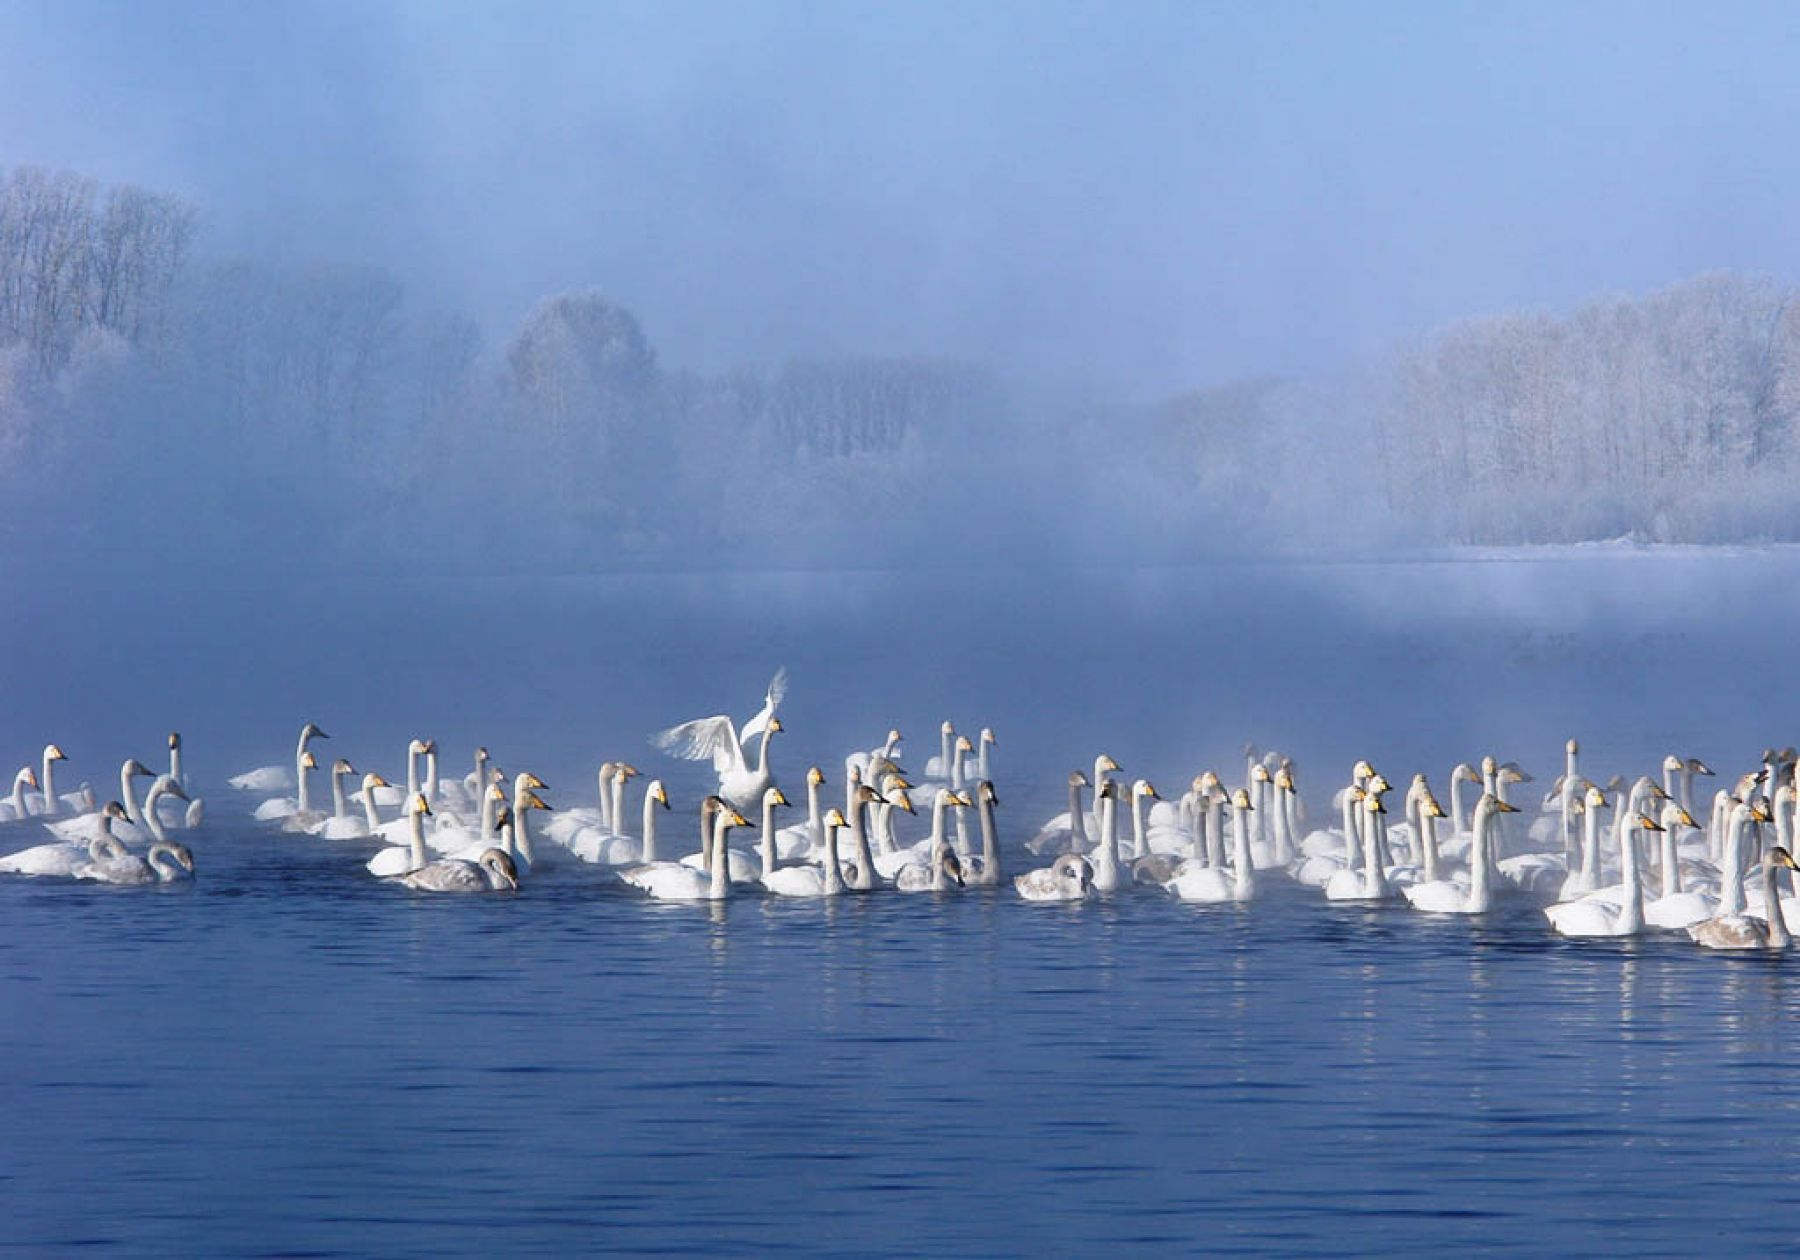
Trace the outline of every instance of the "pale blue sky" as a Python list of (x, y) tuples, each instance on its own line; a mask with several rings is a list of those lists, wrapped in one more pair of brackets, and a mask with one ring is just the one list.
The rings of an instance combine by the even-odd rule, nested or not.
[(1532, 4), (338, 4), (0, 3), (0, 162), (38, 162), (189, 193), (207, 210), (209, 247), (391, 265), (420, 299), (465, 309), (500, 335), (543, 293), (595, 284), (637, 311), (668, 364), (702, 367), (795, 355), (911, 351), (982, 356), (1063, 382), (1140, 395), (1260, 373), (1329, 371), (1454, 317), (1526, 306), (1562, 309), (1595, 292), (1646, 290), (1715, 267), (1800, 279), (1800, 177), (1793, 159), (1800, 108), (1800, 7), (1778, 5)]

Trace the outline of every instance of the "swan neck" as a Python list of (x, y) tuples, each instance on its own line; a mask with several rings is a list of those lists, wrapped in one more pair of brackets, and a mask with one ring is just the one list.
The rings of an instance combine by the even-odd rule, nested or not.
[(169, 753), (169, 774), (176, 782), (184, 787), (186, 786), (182, 768), (182, 750), (179, 744), (171, 745)]
[(984, 794), (979, 806), (979, 820), (982, 838), (984, 864), (990, 879), (997, 880), (1000, 874), (997, 838), (993, 808), (993, 804)]
[(496, 826), (498, 810), (498, 803), (491, 791), (483, 791), (482, 796), (482, 802), (480, 820), (480, 833), (484, 844), (489, 836), (493, 834)]
[(530, 789), (521, 790), (515, 787), (513, 816), (514, 838), (518, 853), (529, 865), (534, 859), (530, 836), (529, 817), (530, 810), (526, 806)]
[(1769, 947), (1784, 949), (1790, 945), (1791, 937), (1786, 925), (1780, 899), (1775, 864), (1765, 861), (1763, 865), (1763, 886), (1767, 919), (1767, 939)]
[(825, 851), (824, 884), (823, 890), (825, 895), (838, 895), (844, 890), (844, 883), (838, 851), (838, 827), (827, 827), (824, 839)]
[(423, 814), (415, 810), (409, 813), (410, 862), (409, 873), (423, 869), (427, 864)]
[(363, 805), (368, 832), (372, 835), (376, 834), (380, 825), (375, 799), (375, 792), (373, 787), (365, 787), (363, 794)]
[(874, 881), (873, 859), (868, 840), (864, 805), (857, 805), (851, 816), (852, 838), (856, 853), (857, 873), (856, 887), (860, 890), (872, 889)]
[(657, 804), (647, 791), (643, 813), (643, 831), (642, 860), (646, 863), (656, 861), (656, 814)]
[(1662, 895), (1666, 897), (1676, 895), (1682, 891), (1681, 879), (1674, 827), (1670, 824), (1659, 836), (1660, 842), (1659, 849), (1662, 868), (1661, 875)]
[(438, 803), (439, 773), (437, 752), (433, 750), (426, 753), (425, 758), (426, 762), (425, 791), (428, 803), (434, 806)]
[(1721, 880), (1719, 910), (1720, 915), (1741, 914), (1744, 908), (1744, 898), (1742, 860), (1743, 836), (1748, 823), (1748, 811), (1738, 806), (1731, 814), (1720, 868)]
[(1254, 868), (1249, 832), (1248, 821), (1243, 810), (1234, 809), (1233, 832), (1233, 851), (1235, 890), (1240, 899), (1247, 897), (1252, 884)]
[(765, 880), (772, 874), (775, 868), (775, 814), (776, 806), (773, 801), (765, 800), (763, 808), (760, 844), (762, 864), (762, 875)]
[(341, 820), (348, 816), (348, 802), (343, 783), (343, 774), (335, 771), (332, 776), (332, 785), (334, 808), (334, 818)]
[(155, 785), (147, 795), (143, 807), (143, 823), (151, 835), (154, 844), (166, 844), (167, 836), (156, 811), (156, 803), (165, 793), (161, 785)]
[(59, 812), (59, 801), (55, 791), (53, 769), (54, 761), (47, 753), (43, 758), (41, 769), (40, 780), (44, 801), (42, 816), (47, 817), (56, 817)]
[(1145, 857), (1148, 853), (1148, 843), (1145, 831), (1144, 807), (1146, 798), (1134, 793), (1132, 813), (1134, 857)]
[(715, 823), (713, 842), (714, 855), (710, 875), (710, 895), (713, 900), (723, 899), (729, 895), (729, 859), (727, 841), (729, 821), (722, 810)]
[(1641, 928), (1643, 920), (1643, 906), (1637, 852), (1637, 827), (1628, 824), (1622, 830), (1621, 866), (1625, 897), (1621, 921), (1622, 931), (1627, 934), (1634, 933)]
[(1489, 909), (1490, 897), (1489, 873), (1492, 860), (1492, 832), (1494, 821), (1498, 816), (1496, 812), (1478, 807), (1476, 811), (1475, 826), (1470, 857), (1470, 888), (1467, 905), (1471, 912), (1479, 913)]

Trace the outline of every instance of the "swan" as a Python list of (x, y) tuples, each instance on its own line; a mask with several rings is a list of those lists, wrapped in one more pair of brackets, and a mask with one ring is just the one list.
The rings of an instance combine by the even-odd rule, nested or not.
[(595, 828), (585, 828), (567, 847), (572, 854), (584, 862), (603, 865), (634, 865), (658, 862), (656, 847), (657, 809), (668, 810), (672, 807), (662, 780), (651, 780), (646, 786), (643, 803), (641, 837), (634, 839), (628, 835), (606, 834)]
[(1340, 830), (1321, 829), (1308, 835), (1302, 845), (1302, 851), (1310, 853), (1295, 870), (1295, 880), (1302, 885), (1322, 888), (1340, 872), (1354, 874), (1360, 860), (1360, 833), (1358, 818), (1363, 797), (1363, 787), (1354, 783), (1339, 793), (1337, 802), (1342, 813)]
[(313, 822), (320, 821), (322, 815), (314, 815), (311, 807), (310, 790), (310, 771), (317, 768), (317, 760), (311, 750), (302, 750), (296, 761), (296, 774), (298, 785), (298, 797), (269, 797), (260, 802), (253, 812), (253, 818), (258, 821), (279, 821), (288, 819), (298, 814)]
[(0, 821), (22, 821), (31, 815), (26, 796), (26, 788), (35, 790), (40, 786), (36, 767), (28, 765), (20, 770), (15, 776), (12, 791), (8, 800), (0, 803)]
[[(699, 826), (701, 847), (699, 851), (683, 856), (679, 863), (693, 870), (710, 873), (715, 856), (714, 836), (716, 829), (716, 814), (722, 808), (734, 808), (718, 794), (712, 794), (701, 800)], [(760, 866), (757, 859), (728, 845), (724, 849), (728, 878), (735, 883), (754, 883), (760, 878)]]
[[(1792, 939), (1783, 914), (1770, 914), (1764, 919), (1742, 914), (1723, 914), (1687, 925), (1686, 930), (1695, 943), (1705, 948), (1722, 950), (1767, 948), (1787, 949)], [(1763, 889), (1766, 905), (1777, 905), (1776, 872), (1778, 868), (1798, 869), (1795, 861), (1786, 849), (1776, 845), (1770, 849), (1763, 863)]]
[[(286, 766), (268, 765), (228, 778), (228, 785), (239, 790), (265, 793), (285, 791), (295, 786), (297, 776), (291, 773)], [(306, 753), (311, 740), (330, 738), (315, 723), (307, 722), (300, 731), (295, 753), (296, 766)]]
[(400, 807), (402, 815), (406, 812), (406, 807), (411, 798), (422, 791), (422, 784), (419, 772), (419, 761), (435, 748), (435, 741), (415, 738), (408, 742), (407, 757), (407, 784), (404, 790), (392, 785), (377, 790), (376, 804), (385, 807)]
[[(120, 774), (121, 802), (132, 831), (131, 838), (138, 838), (139, 834), (135, 829), (143, 820), (143, 812), (137, 800), (134, 779), (141, 777), (155, 778), (154, 772), (134, 758), (127, 758), (122, 764)], [(84, 844), (98, 835), (102, 826), (101, 811), (97, 810), (67, 818), (45, 823), (47, 829), (65, 841)]]
[(826, 838), (822, 865), (812, 864), (778, 867), (762, 879), (764, 891), (776, 896), (804, 898), (841, 895), (846, 889), (838, 854), (837, 833), (848, 825), (841, 811), (834, 807), (827, 811), (820, 820)]
[(1101, 893), (1113, 893), (1127, 882), (1121, 867), (1118, 845), (1117, 806), (1117, 785), (1109, 780), (1100, 788), (1099, 803), (1101, 813), (1099, 846), (1094, 850), (1092, 887)]
[(1577, 900), (1560, 902), (1547, 907), (1544, 912), (1554, 931), (1565, 936), (1588, 937), (1611, 937), (1635, 935), (1644, 927), (1643, 902), (1634, 829), (1662, 832), (1661, 823), (1640, 813), (1619, 828), (1621, 847), (1621, 890), (1617, 900), (1602, 893), (1588, 895)]
[(192, 855), (187, 846), (161, 839), (152, 844), (146, 856), (140, 857), (129, 852), (121, 842), (109, 835), (96, 836), (90, 846), (90, 861), (73, 872), (78, 879), (120, 885), (139, 885), (192, 880), (195, 868)]
[(953, 723), (945, 719), (940, 726), (940, 753), (927, 759), (925, 774), (925, 781), (948, 782), (951, 776), (953, 764), (960, 760), (959, 750), (954, 744), (956, 733)]
[(115, 823), (125, 821), (127, 816), (119, 802), (109, 802), (99, 813), (99, 833), (89, 841), (61, 841), (36, 845), (0, 858), (0, 872), (37, 877), (51, 876), (66, 877), (73, 876), (77, 869), (92, 861), (91, 844), (103, 840), (113, 840), (111, 829)]
[(1684, 889), (1681, 864), (1676, 842), (1676, 827), (1694, 827), (1692, 815), (1672, 797), (1665, 801), (1659, 820), (1663, 828), (1660, 857), (1661, 894), (1644, 906), (1645, 921), (1649, 926), (1669, 930), (1682, 930), (1697, 922), (1714, 917), (1718, 900), (1700, 889)]
[(477, 860), (472, 862), (458, 858), (441, 859), (399, 877), (398, 883), (417, 891), (460, 894), (504, 891), (513, 892), (519, 889), (519, 873), (513, 858), (502, 849), (490, 847), (483, 851)]
[(564, 810), (545, 829), (546, 837), (559, 844), (573, 849), (577, 838), (586, 830), (597, 830), (602, 837), (619, 833), (612, 812), (612, 785), (618, 763), (607, 761), (600, 765), (597, 778), (597, 808), (577, 807)]
[(34, 815), (48, 818), (58, 817), (65, 803), (57, 796), (54, 786), (54, 766), (56, 762), (66, 760), (66, 756), (56, 743), (47, 744), (42, 753), (40, 777), (41, 792), (26, 796), (27, 809)]
[(1081, 791), (1091, 785), (1087, 773), (1077, 770), (1068, 775), (1069, 810), (1049, 820), (1025, 846), (1033, 854), (1042, 855), (1054, 850), (1084, 852), (1091, 846), (1086, 827), (1087, 815), (1082, 803)]
[[(762, 792), (774, 782), (767, 764), (770, 736), (783, 730), (776, 713), (788, 687), (786, 667), (779, 669), (767, 688), (763, 708), (739, 730), (728, 715), (721, 714), (689, 721), (650, 736), (650, 744), (668, 755), (687, 760), (710, 760), (719, 779), (719, 794), (740, 809), (760, 800)], [(745, 744), (759, 733), (763, 736), (757, 766), (750, 766)]]
[(901, 892), (944, 891), (953, 883), (960, 887), (963, 883), (961, 861), (949, 844), (946, 829), (948, 811), (952, 808), (962, 809), (970, 806), (970, 799), (961, 793), (947, 788), (939, 788), (935, 794), (932, 813), (932, 828), (929, 841), (929, 855), (924, 862), (910, 861), (902, 865), (889, 876), (896, 890)]
[(623, 869), (620, 878), (655, 899), (675, 901), (713, 901), (727, 899), (730, 889), (727, 836), (731, 828), (749, 825), (739, 811), (720, 798), (711, 797), (717, 804), (713, 806), (709, 870), (701, 870), (683, 863), (656, 862)]
[[(1493, 831), (1499, 815), (1519, 812), (1518, 807), (1485, 792), (1476, 805), (1473, 820), (1474, 837), (1466, 881), (1435, 879), (1403, 886), (1401, 892), (1414, 909), (1436, 914), (1485, 914), (1492, 908), (1489, 851), (1493, 842)], [(1427, 809), (1421, 811), (1428, 818), (1433, 817)], [(1443, 816), (1440, 807), (1434, 816)]]
[(1385, 828), (1386, 808), (1381, 799), (1381, 794), (1390, 788), (1383, 776), (1375, 775), (1369, 782), (1362, 805), (1365, 816), (1362, 829), (1362, 872), (1347, 869), (1336, 874), (1325, 884), (1325, 896), (1332, 901), (1362, 901), (1377, 902), (1391, 899), (1396, 895), (1381, 857)]
[(964, 884), (970, 887), (998, 887), (1003, 878), (1002, 863), (998, 845), (994, 813), (999, 801), (993, 783), (985, 778), (978, 783), (975, 799), (982, 838), (982, 852), (967, 859), (963, 864)]
[(1229, 875), (1223, 865), (1196, 866), (1189, 863), (1165, 886), (1169, 892), (1184, 901), (1207, 903), (1246, 902), (1255, 897), (1255, 867), (1249, 832), (1249, 816), (1254, 810), (1248, 790), (1240, 787), (1233, 793), (1233, 844), (1232, 869)]
[[(376, 853), (365, 865), (370, 874), (385, 878), (400, 876), (424, 867), (428, 861), (424, 821), (432, 812), (422, 793), (414, 793), (407, 799), (402, 820), (408, 832), (409, 844), (386, 847)], [(393, 824), (385, 824), (383, 834), (389, 834), (385, 829)]]
[(808, 796), (806, 821), (779, 828), (775, 837), (777, 858), (789, 861), (798, 859), (821, 860), (825, 846), (824, 817), (822, 810), (822, 795), (825, 776), (820, 766), (809, 767), (806, 779)]
[(360, 790), (358, 794), (363, 812), (361, 817), (351, 814), (341, 817), (333, 816), (315, 827), (314, 834), (328, 840), (344, 840), (361, 839), (378, 835), (382, 825), (378, 816), (375, 801), (377, 789), (391, 786), (385, 778), (377, 773), (370, 772), (363, 775)]
[(1063, 902), (1087, 900), (1092, 894), (1093, 868), (1086, 858), (1077, 854), (1065, 854), (1056, 858), (1050, 867), (1031, 870), (1015, 877), (1014, 885), (1022, 899), (1035, 902)]
[(845, 758), (846, 777), (853, 771), (866, 778), (870, 765), (877, 761), (894, 762), (899, 757), (902, 740), (901, 732), (896, 728), (890, 728), (883, 746), (867, 752), (857, 751), (850, 754)]
[(759, 878), (765, 882), (776, 867), (777, 858), (775, 832), (775, 810), (789, 806), (789, 800), (778, 786), (771, 786), (762, 793), (761, 829), (759, 835), (759, 850), (761, 865)]

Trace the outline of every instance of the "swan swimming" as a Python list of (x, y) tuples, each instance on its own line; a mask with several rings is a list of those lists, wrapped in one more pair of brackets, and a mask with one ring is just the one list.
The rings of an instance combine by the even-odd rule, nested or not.
[(1084, 856), (1073, 854), (1065, 854), (1055, 859), (1050, 867), (1031, 870), (1015, 877), (1015, 888), (1024, 900), (1035, 902), (1062, 902), (1088, 900), (1092, 895), (1093, 868)]
[(120, 885), (140, 885), (184, 881), (194, 879), (195, 865), (190, 851), (185, 845), (161, 839), (152, 844), (144, 858), (130, 853), (121, 842), (107, 834), (94, 838), (90, 846), (90, 861), (73, 872), (77, 879)]
[[(1787, 949), (1792, 941), (1783, 914), (1771, 913), (1764, 919), (1743, 914), (1720, 915), (1690, 924), (1685, 928), (1693, 942), (1705, 948), (1719, 950), (1760, 949)], [(1767, 905), (1777, 905), (1776, 870), (1782, 868), (1792, 870), (1800, 868), (1786, 849), (1776, 846), (1770, 849), (1763, 863), (1763, 888)]]
[[(762, 709), (739, 730), (728, 715), (721, 714), (689, 721), (651, 735), (650, 744), (669, 755), (686, 760), (710, 760), (719, 779), (719, 795), (740, 809), (751, 807), (774, 781), (768, 766), (769, 737), (783, 729), (775, 714), (789, 686), (785, 666), (779, 670), (769, 684)], [(758, 763), (753, 768), (746, 753), (746, 743), (759, 733), (762, 737)]]
[(91, 846), (102, 840), (113, 841), (111, 829), (115, 823), (126, 821), (127, 816), (122, 805), (115, 801), (109, 801), (99, 814), (99, 833), (89, 840), (70, 841), (66, 840), (36, 845), (0, 858), (0, 872), (35, 877), (72, 877), (79, 868), (99, 860)]
[(729, 898), (731, 881), (729, 870), (727, 837), (730, 829), (749, 825), (743, 814), (719, 798), (708, 798), (717, 802), (712, 809), (712, 836), (710, 846), (710, 870), (700, 870), (680, 862), (657, 862), (623, 869), (619, 872), (621, 880), (657, 900), (676, 901), (715, 901)]

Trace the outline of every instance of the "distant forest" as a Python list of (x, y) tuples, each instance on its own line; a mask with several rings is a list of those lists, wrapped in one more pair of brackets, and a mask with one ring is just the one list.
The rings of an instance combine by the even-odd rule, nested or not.
[(1242, 382), (1145, 405), (1066, 401), (967, 361), (875, 356), (756, 365), (709, 376), (666, 365), (630, 311), (592, 289), (548, 295), (497, 345), (469, 318), (416, 300), (382, 270), (326, 264), (298, 267), (210, 255), (196, 209), (175, 197), (21, 165), (0, 171), (0, 539), (10, 556), (67, 560), (108, 556), (267, 566), (272, 573), (322, 565), (444, 572), (827, 564), (886, 567), (1071, 559), (1086, 563), (1169, 562), (1212, 555), (1455, 543), (1543, 543), (1620, 537), (1699, 542), (1800, 538), (1800, 515), (1786, 492), (1800, 436), (1800, 318), (1790, 290), (1728, 274), (1702, 277), (1645, 297), (1599, 300), (1565, 317), (1526, 313), (1459, 322), (1344, 380)]

